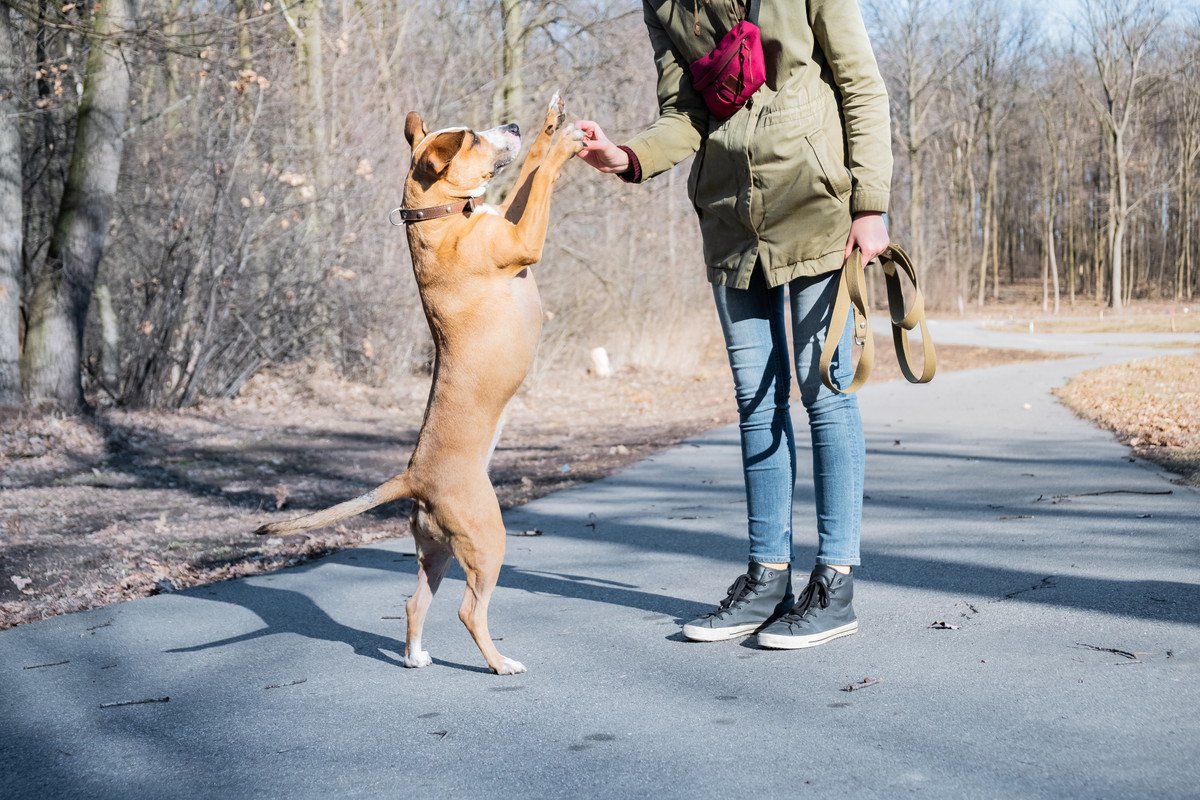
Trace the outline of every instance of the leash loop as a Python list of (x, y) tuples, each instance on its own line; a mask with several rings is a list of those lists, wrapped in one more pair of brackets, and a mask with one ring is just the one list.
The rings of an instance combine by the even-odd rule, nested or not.
[[(861, 252), (856, 248), (843, 266), (820, 360), (820, 373), (823, 384), (835, 393), (848, 394), (856, 392), (866, 381), (874, 365), (874, 339), (869, 328), (869, 307)], [(906, 252), (894, 242), (880, 256), (880, 262), (885, 278), (893, 340), (900, 368), (907, 381), (914, 383), (928, 383), (936, 373), (936, 351), (926, 323), (924, 299), (918, 285), (916, 272)], [(854, 342), (863, 348), (851, 382), (842, 389), (833, 384), (831, 366), (852, 309)], [(920, 328), (923, 361), (920, 375), (912, 367), (912, 354), (909, 344), (908, 332)], [(901, 273), (911, 285), (912, 304), (906, 311)]]

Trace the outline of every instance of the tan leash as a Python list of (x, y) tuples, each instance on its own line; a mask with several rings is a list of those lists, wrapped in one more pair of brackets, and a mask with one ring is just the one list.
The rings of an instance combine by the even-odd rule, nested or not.
[[(855, 393), (867, 380), (874, 364), (874, 341), (870, 326), (864, 267), (860, 251), (855, 249), (842, 269), (829, 327), (820, 361), (820, 375), (825, 386), (839, 394)], [(913, 383), (928, 383), (936, 373), (936, 354), (926, 321), (923, 296), (918, 285), (916, 273), (907, 254), (899, 245), (891, 244), (879, 257), (885, 277), (894, 343), (900, 368), (906, 379)], [(853, 310), (855, 343), (861, 345), (863, 349), (850, 384), (844, 388), (835, 387), (831, 377), (830, 369), (851, 309)], [(923, 352), (922, 370), (919, 376), (912, 368), (912, 355), (909, 345), (909, 332), (920, 327)], [(911, 282), (912, 306), (906, 314), (901, 272)]]

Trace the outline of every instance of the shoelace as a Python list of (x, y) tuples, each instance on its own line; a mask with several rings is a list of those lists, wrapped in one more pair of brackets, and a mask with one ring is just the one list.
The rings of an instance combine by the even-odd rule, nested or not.
[(793, 624), (798, 622), (806, 616), (815, 601), (818, 607), (823, 609), (828, 607), (830, 594), (829, 586), (825, 582), (812, 579), (800, 595), (793, 609), (783, 617), (782, 621), (788, 624)]
[(733, 584), (728, 588), (726, 598), (722, 600), (717, 608), (705, 614), (704, 618), (714, 617), (719, 619), (734, 610), (734, 606), (746, 599), (746, 595), (750, 593), (758, 594), (760, 590), (766, 583), (752, 580), (749, 574), (743, 574), (737, 578)]

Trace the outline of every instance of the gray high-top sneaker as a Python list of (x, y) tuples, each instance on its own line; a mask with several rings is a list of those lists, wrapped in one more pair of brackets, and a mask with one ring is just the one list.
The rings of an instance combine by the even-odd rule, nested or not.
[(794, 598), (791, 588), (791, 567), (781, 570), (773, 569), (751, 562), (746, 574), (739, 576), (717, 608), (686, 624), (682, 630), (684, 636), (693, 641), (721, 641), (752, 633), (780, 616), (793, 606)]
[(757, 642), (762, 647), (776, 649), (796, 649), (814, 647), (858, 631), (858, 622), (852, 606), (853, 582), (851, 574), (840, 574), (830, 566), (818, 565), (811, 574), (809, 583), (798, 599), (793, 610), (759, 632)]

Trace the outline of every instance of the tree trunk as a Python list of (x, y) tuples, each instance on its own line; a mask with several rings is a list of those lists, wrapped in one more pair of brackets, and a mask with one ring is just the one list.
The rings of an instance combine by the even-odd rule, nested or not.
[(1177, 300), (1190, 297), (1189, 282), (1192, 253), (1192, 155), (1193, 149), (1190, 136), (1185, 139), (1182, 149), (1185, 161), (1181, 166), (1180, 205), (1179, 224), (1180, 238), (1175, 281), (1174, 296)]
[(10, 11), (6, 4), (0, 3), (0, 405), (19, 405), (21, 400), (20, 367), (20, 318), (23, 222), (23, 186), (20, 137), (16, 104), (16, 57), (13, 46)]
[(1110, 238), (1110, 254), (1111, 284), (1110, 305), (1116, 311), (1122, 311), (1124, 306), (1124, 285), (1122, 272), (1124, 263), (1124, 244), (1128, 213), (1127, 208), (1127, 194), (1125, 162), (1122, 138), (1119, 131), (1113, 130), (1111, 138), (1114, 187), (1111, 193), (1110, 223), (1112, 227)]
[(502, 29), (501, 69), (493, 102), (493, 125), (500, 125), (513, 122), (521, 110), (523, 90), (522, 71), (522, 48), (523, 30), (520, 0), (500, 0)]
[[(914, 262), (919, 268), (925, 265), (924, 238), (923, 173), (922, 169), (923, 149), (921, 145), (922, 132), (919, 128), (919, 111), (917, 103), (915, 82), (910, 79), (906, 94), (907, 116), (907, 149), (909, 173), (909, 234)], [(911, 69), (907, 71), (910, 77), (916, 73)]]
[[(491, 125), (496, 126), (517, 121), (521, 113), (523, 90), (522, 61), (524, 32), (521, 5), (518, 0), (500, 0), (501, 24), (500, 59), (497, 65), (498, 73), (492, 102)], [(508, 192), (514, 188), (504, 181), (492, 182), (485, 197), (486, 202), (496, 204), (502, 203)]]
[(34, 285), (23, 358), (25, 394), (31, 402), (50, 405), (71, 413), (84, 408), (80, 369), (84, 327), (99, 263), (103, 255), (111, 209), (120, 169), (130, 81), (117, 39), (128, 23), (127, 0), (109, 0), (96, 8), (93, 26), (95, 34), (87, 60), (73, 152), (58, 216), (47, 252), (47, 260)]
[(107, 390), (115, 396), (119, 393), (119, 377), (120, 333), (118, 319), (107, 282), (102, 280), (97, 283), (94, 293), (94, 300), (101, 333), (100, 376)]

